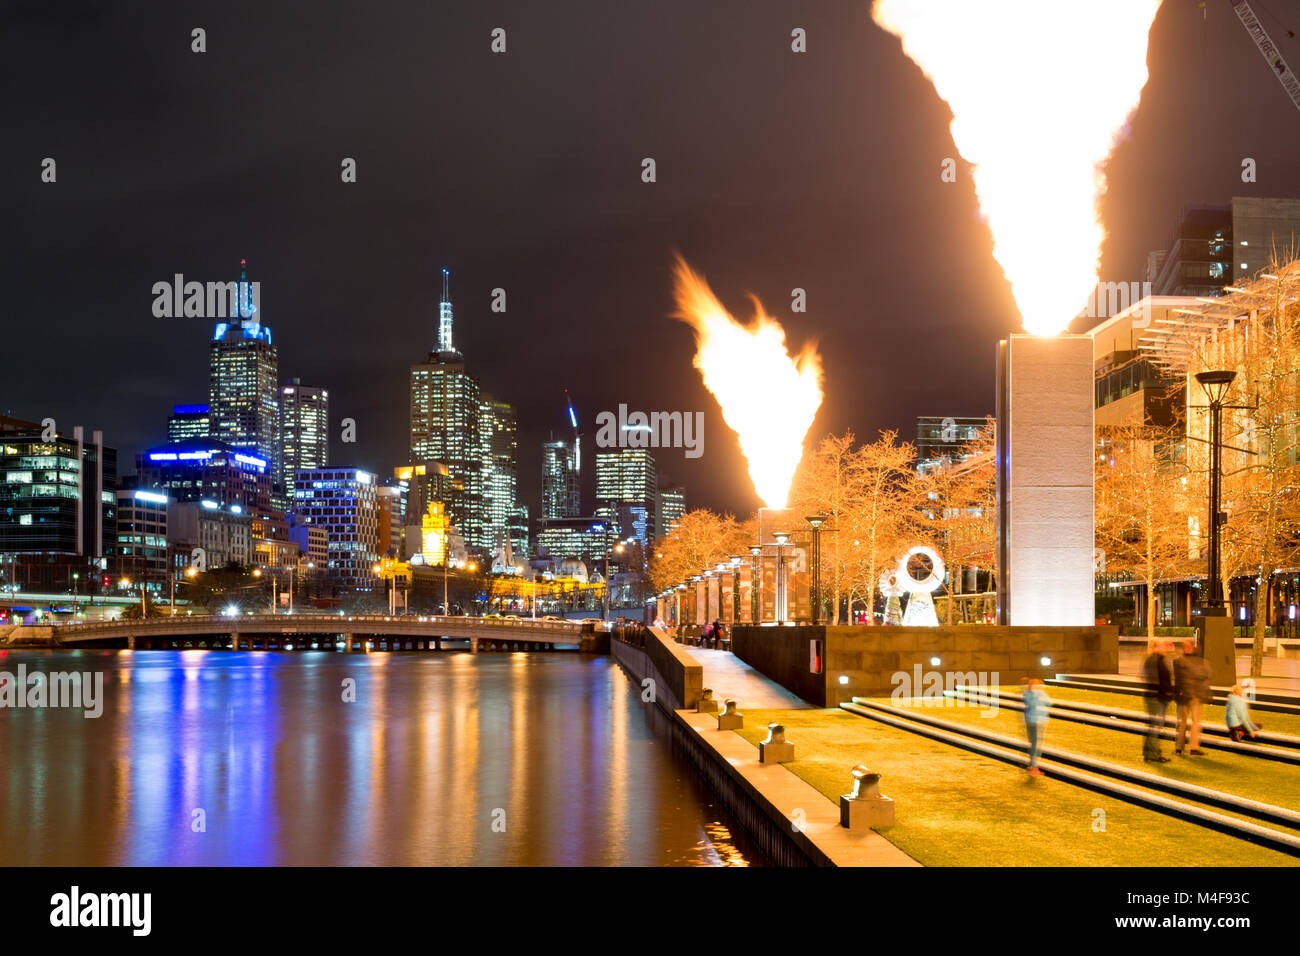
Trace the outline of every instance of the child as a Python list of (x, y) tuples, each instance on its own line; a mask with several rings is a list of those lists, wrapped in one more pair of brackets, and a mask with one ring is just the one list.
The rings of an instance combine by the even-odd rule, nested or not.
[(1042, 747), (1048, 716), (1048, 708), (1053, 703), (1044, 690), (1042, 679), (1030, 678), (1023, 699), (1025, 707), (1024, 715), (1029, 746), (1029, 758), (1028, 771), (1031, 776), (1041, 776), (1042, 772), (1037, 766)]
[(1245, 735), (1253, 739), (1262, 726), (1254, 723), (1250, 717), (1248, 705), (1243, 695), (1243, 686), (1238, 682), (1232, 688), (1227, 698), (1225, 709), (1225, 721), (1233, 741), (1240, 741)]

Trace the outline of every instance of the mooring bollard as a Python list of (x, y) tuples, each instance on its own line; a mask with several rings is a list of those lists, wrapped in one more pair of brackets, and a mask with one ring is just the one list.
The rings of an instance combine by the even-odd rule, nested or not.
[(743, 728), (743, 715), (736, 710), (737, 705), (735, 699), (726, 699), (724, 711), (716, 716), (719, 730), (737, 730)]
[(716, 713), (718, 708), (718, 702), (712, 697), (712, 688), (704, 688), (697, 702), (696, 709), (696, 713)]
[(759, 743), (760, 757), (760, 763), (777, 763), (794, 761), (794, 745), (785, 739), (785, 729), (782, 724), (770, 723), (768, 727), (768, 737)]
[(892, 799), (879, 793), (880, 773), (873, 771), (862, 765), (853, 767), (854, 786), (853, 793), (840, 797), (841, 826), (852, 830), (894, 825), (894, 804)]

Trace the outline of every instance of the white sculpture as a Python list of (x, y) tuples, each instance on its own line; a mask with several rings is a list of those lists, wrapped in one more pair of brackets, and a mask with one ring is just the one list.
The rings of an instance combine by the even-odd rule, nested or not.
[[(911, 594), (902, 621), (903, 626), (918, 626), (937, 627), (939, 623), (935, 612), (931, 594), (941, 586), (946, 572), (944, 563), (935, 550), (927, 546), (917, 546), (910, 549), (900, 560), (896, 574), (899, 586)], [(911, 576), (909, 565), (911, 557), (921, 555), (929, 559), (931, 566), (930, 574), (919, 580)]]
[(900, 625), (902, 621), (902, 610), (900, 599), (904, 593), (904, 589), (899, 583), (899, 574), (894, 571), (887, 571), (879, 578), (879, 587), (886, 600), (884, 620), (884, 625)]

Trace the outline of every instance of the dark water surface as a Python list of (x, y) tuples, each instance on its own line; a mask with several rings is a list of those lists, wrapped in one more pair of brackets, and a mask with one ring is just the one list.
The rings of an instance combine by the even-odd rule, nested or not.
[[(569, 653), (347, 655), (328, 652), (277, 653), (198, 651), (0, 652), (0, 673), (78, 671), (103, 674), (103, 716), (88, 720), (81, 709), (0, 707), (0, 865), (752, 865), (764, 862), (685, 761), (651, 727), (639, 690), (610, 658)], [(345, 680), (355, 681), (355, 702), (344, 702)]]

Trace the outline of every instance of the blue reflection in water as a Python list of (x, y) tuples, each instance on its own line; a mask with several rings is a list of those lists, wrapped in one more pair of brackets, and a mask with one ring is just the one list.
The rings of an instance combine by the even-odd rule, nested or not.
[(6, 771), (0, 794), (0, 864), (89, 865), (676, 865), (752, 864), (762, 859), (715, 806), (712, 796), (650, 727), (638, 688), (607, 658), (564, 653), (351, 655), (325, 652), (136, 651), (0, 652), (0, 670), (103, 672), (104, 716), (86, 720), (79, 709), (0, 709), (0, 752)]

